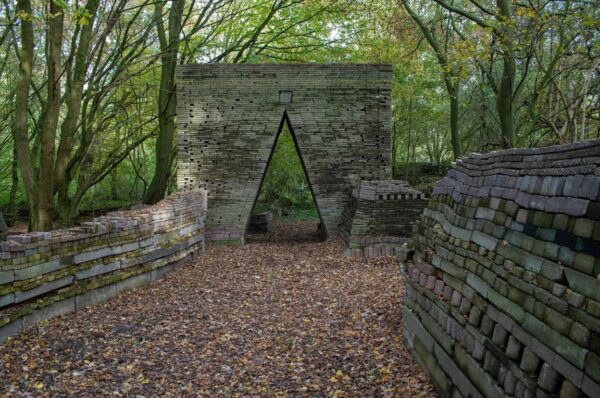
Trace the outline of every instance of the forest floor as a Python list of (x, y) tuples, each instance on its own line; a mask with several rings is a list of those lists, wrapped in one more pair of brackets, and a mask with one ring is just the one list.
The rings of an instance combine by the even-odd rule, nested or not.
[(320, 242), (314, 221), (277, 224), (276, 233), (258, 236), (242, 247), (213, 246), (195, 262), (170, 273), (151, 285), (126, 292), (104, 304), (92, 306), (82, 311), (42, 322), (0, 346), (0, 396), (73, 396), (188, 397), (428, 397), (436, 396), (426, 377), (403, 346), (401, 310), (404, 283), (396, 260), (389, 258), (366, 260), (341, 257), (342, 243), (338, 240)]

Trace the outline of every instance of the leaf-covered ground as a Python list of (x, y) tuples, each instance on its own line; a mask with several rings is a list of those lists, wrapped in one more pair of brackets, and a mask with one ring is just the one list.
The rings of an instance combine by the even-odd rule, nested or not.
[(296, 222), (278, 226), (276, 235), (263, 235), (243, 247), (212, 247), (197, 261), (167, 275), (152, 285), (127, 292), (105, 304), (44, 322), (0, 346), (0, 396), (85, 396), (174, 397), (191, 396), (214, 397), (422, 397), (435, 396), (427, 379), (403, 346), (401, 323), (402, 278), (396, 261), (390, 258), (367, 261), (340, 257), (342, 247), (339, 241), (319, 242), (312, 222)]

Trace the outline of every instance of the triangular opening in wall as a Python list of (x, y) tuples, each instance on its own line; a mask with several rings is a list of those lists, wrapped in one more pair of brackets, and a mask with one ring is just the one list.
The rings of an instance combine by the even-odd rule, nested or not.
[(322, 240), (325, 234), (318, 207), (297, 140), (287, 114), (284, 113), (265, 169), (246, 231), (246, 238), (248, 242), (275, 241), (309, 241)]

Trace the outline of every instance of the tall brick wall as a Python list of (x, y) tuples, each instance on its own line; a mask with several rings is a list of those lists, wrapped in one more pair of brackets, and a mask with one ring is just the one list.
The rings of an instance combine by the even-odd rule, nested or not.
[(432, 200), (423, 214), (415, 236), (418, 251), (415, 262), (409, 269), (404, 318), (407, 343), (422, 366), (428, 370), (443, 396), (532, 397), (600, 397), (600, 139), (575, 144), (532, 149), (519, 149), (469, 156), (457, 162), (434, 189)]
[(7, 241), (0, 243), (0, 343), (7, 337), (43, 319), (80, 309), (89, 304), (106, 300), (124, 290), (149, 283), (169, 270), (204, 249), (204, 226), (206, 211), (206, 192), (197, 190), (171, 196), (156, 205), (138, 210), (111, 213), (75, 228), (44, 233), (32, 233), (8, 236)]
[(319, 65), (315, 64), (281, 65), (184, 65), (178, 67), (178, 185), (180, 190), (203, 188), (208, 191), (207, 239), (242, 240), (278, 131), (286, 114), (299, 149), (325, 230), (330, 235), (337, 234), (344, 207), (350, 202), (352, 189), (362, 180), (391, 178), (391, 67), (387, 65)]

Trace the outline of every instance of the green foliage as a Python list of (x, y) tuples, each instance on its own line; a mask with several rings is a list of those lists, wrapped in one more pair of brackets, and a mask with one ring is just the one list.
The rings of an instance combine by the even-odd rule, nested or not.
[(292, 219), (315, 218), (316, 211), (312, 194), (299, 156), (291, 132), (286, 124), (277, 140), (260, 192), (256, 210), (260, 212), (269, 209), (273, 209), (285, 216), (287, 213)]
[[(414, 177), (414, 161), (442, 165), (451, 160), (450, 129), (450, 102), (443, 75), (451, 68), (460, 84), (459, 131), (462, 153), (485, 152), (500, 148), (502, 137), (495, 97), (506, 51), (515, 53), (514, 120), (517, 146), (535, 146), (600, 137), (600, 10), (593, 1), (545, 2), (511, 2), (512, 15), (507, 20), (494, 17), (497, 1), (445, 1), (484, 21), (483, 26), (432, 1), (408, 0), (411, 6), (442, 45), (449, 63), (443, 68), (415, 22), (397, 0), (204, 0), (185, 3), (184, 20), (177, 63), (204, 62), (243, 63), (299, 62), (340, 63), (390, 63), (393, 67), (392, 105), (393, 159), (396, 176), (426, 185), (432, 182)], [(65, 205), (74, 211), (136, 204), (145, 194), (156, 165), (155, 154), (161, 54), (156, 28), (155, 2), (143, 0), (116, 3), (100, 0), (99, 12), (88, 12), (90, 1), (74, 2), (57, 1), (65, 15), (62, 85), (64, 91), (75, 69), (76, 50), (84, 27), (93, 26), (92, 49), (87, 56), (82, 101), (69, 158), (68, 201)], [(32, 13), (19, 12), (14, 1), (0, 2), (0, 207), (9, 221), (9, 213), (27, 209), (27, 200), (13, 152), (12, 128), (15, 114), (15, 94), (22, 46), (19, 25), (32, 20), (35, 37), (33, 73), (28, 111), (29, 138), (34, 166), (38, 171), (44, 97), (47, 90), (45, 33), (47, 29), (47, 3), (32, 0)], [(256, 209), (279, 209), (290, 217), (316, 216), (314, 203), (290, 134), (283, 130), (266, 176)], [(514, 32), (513, 48), (506, 47), (499, 34), (505, 29)], [(58, 126), (64, 121), (68, 96), (64, 93)], [(171, 2), (164, 2), (162, 20), (166, 25)], [(177, 169), (173, 164), (169, 185), (172, 192)]]

